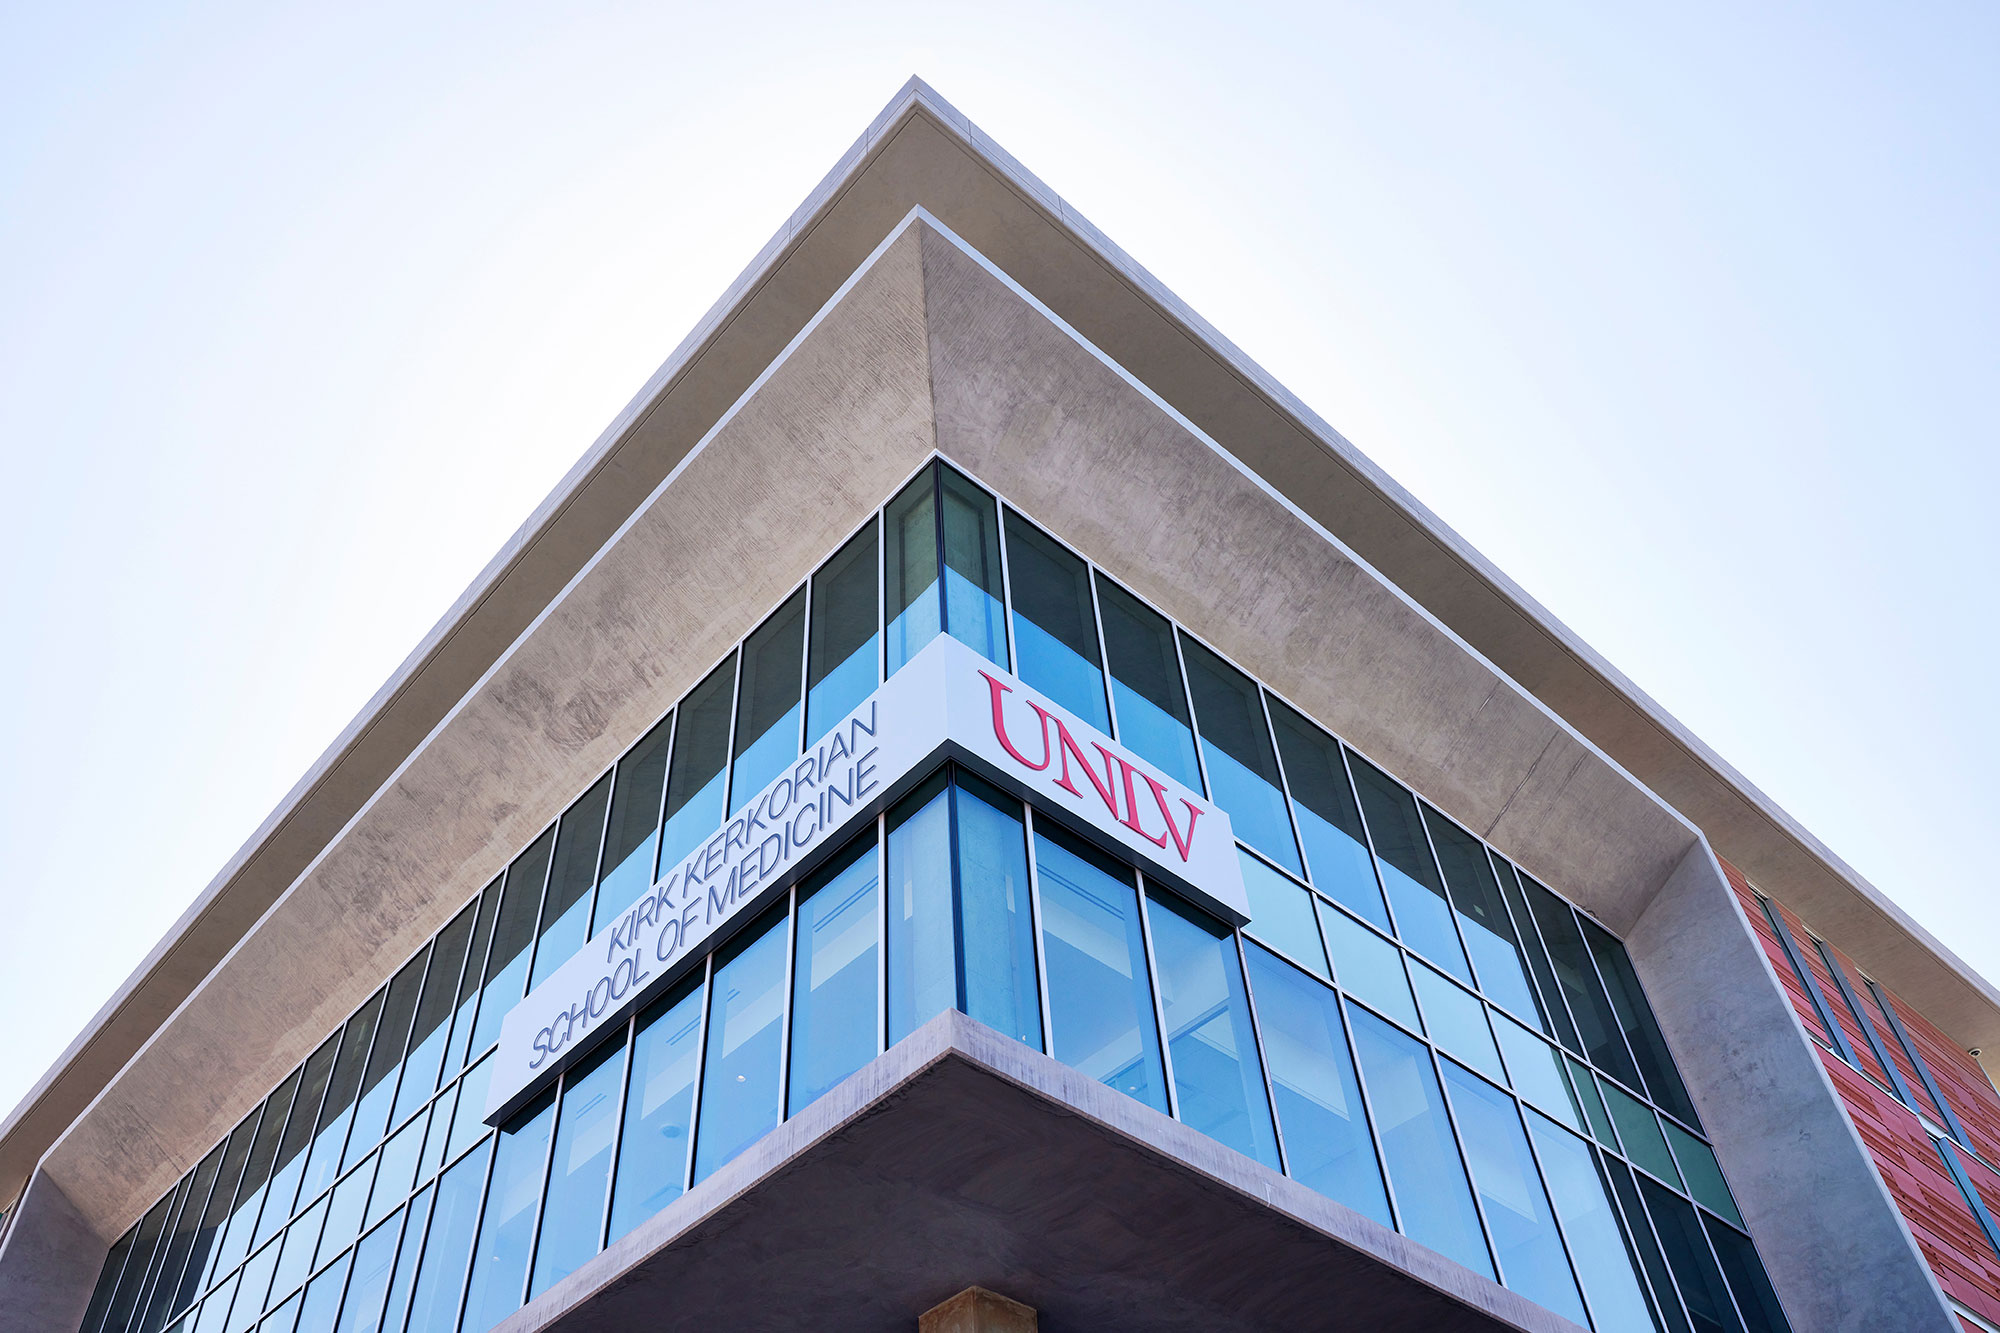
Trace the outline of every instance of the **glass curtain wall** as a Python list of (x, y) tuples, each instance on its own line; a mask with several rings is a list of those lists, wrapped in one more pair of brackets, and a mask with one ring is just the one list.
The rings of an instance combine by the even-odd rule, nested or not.
[[(84, 1333), (244, 1333), (253, 1328), (477, 1333), (584, 1263), (937, 1013), (954, 1008), (1596, 1329), (1783, 1329), (1782, 1316), (1621, 943), (1541, 884), (961, 474), (934, 464), (908, 485), (586, 791), (112, 1248)], [(1219, 922), (1060, 822), (966, 772), (942, 770), (881, 815), (496, 1132), (480, 1122), (498, 1021), (520, 997), (721, 823), (724, 812), (936, 635), (950, 632), (1229, 809), (1239, 837), (1253, 920), (1239, 931)]]

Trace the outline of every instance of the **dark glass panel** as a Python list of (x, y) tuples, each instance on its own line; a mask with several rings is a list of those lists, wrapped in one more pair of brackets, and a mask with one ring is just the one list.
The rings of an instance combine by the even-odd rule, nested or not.
[(1740, 1333), (1742, 1327), (1724, 1279), (1708, 1246), (1693, 1206), (1648, 1178), (1640, 1177), (1638, 1183), (1696, 1333)]
[(217, 1249), (214, 1272), (226, 1272), (248, 1253), (275, 1157), (299, 1082), (300, 1071), (295, 1071), (266, 1100), (231, 1212)]
[(1634, 1255), (1626, 1246), (1615, 1206), (1609, 1198), (1587, 1143), (1531, 1111), (1526, 1119), (1559, 1220), (1596, 1327), (1603, 1333), (1644, 1333), (1655, 1326)]
[(1543, 1019), (1519, 944), (1501, 895), (1487, 851), (1479, 840), (1425, 804), (1422, 809), (1479, 986), (1486, 996), (1526, 1021), (1539, 1022)]
[(1393, 1224), (1348, 1047), (1336, 993), (1308, 978), (1256, 944), (1245, 945), (1253, 998), (1267, 1055), (1279, 1122), (1284, 1132), (1289, 1175), (1388, 1227)]
[(219, 1232), (228, 1219), (259, 1122), (259, 1112), (253, 1111), (232, 1133), (224, 1150), (221, 1167), (196, 1233), (193, 1247), (170, 1313), (184, 1308), (193, 1301), (207, 1283), (218, 1246)]
[(1736, 1298), (1739, 1311), (1750, 1333), (1790, 1333), (1791, 1327), (1749, 1237), (1705, 1216), (1701, 1220)]
[[(351, 1017), (344, 1027), (340, 1052), (331, 1071), (298, 1196), (303, 1201), (314, 1197), (338, 1175), (362, 1080), (375, 1037), (384, 1002), (386, 987)], [(380, 1130), (362, 1149), (372, 1148)]]
[(687, 1168), (704, 999), (701, 974), (696, 973), (640, 1014), (626, 1099), (613, 1194), (610, 1237), (614, 1241), (682, 1195)]
[(137, 1236), (138, 1228), (137, 1223), (111, 1246), (80, 1327), (80, 1333), (99, 1333)]
[(937, 468), (925, 468), (884, 510), (884, 572), (887, 627), (887, 673), (893, 675), (943, 629), (943, 619), (939, 580), (938, 524), (936, 502)]
[(1591, 921), (1579, 921), (1587, 943), (1596, 962), (1615, 1017), (1655, 1104), (1688, 1124), (1699, 1127), (1700, 1122), (1672, 1056), (1623, 945)]
[(1616, 1086), (1607, 1082), (1600, 1085), (1627, 1157), (1630, 1161), (1675, 1186), (1680, 1186), (1682, 1182), (1653, 1110)]
[(787, 926), (785, 904), (780, 902), (717, 954), (704, 1065), (695, 1165), (696, 1182), (707, 1177), (777, 1125), (780, 1118), (779, 1086), (783, 1054), (781, 1042), (785, 997)]
[(1632, 1087), (1642, 1086), (1615, 1015), (1603, 990), (1570, 905), (1524, 874), (1521, 883), (1587, 1054), (1599, 1068)]
[(787, 1100), (790, 1115), (817, 1099), (876, 1055), (879, 1021), (880, 900), (876, 842), (872, 829), (847, 845), (800, 888), (797, 916)]
[(733, 653), (683, 699), (679, 707), (667, 788), (658, 875), (665, 878), (723, 822), (729, 736), (737, 656)]
[(486, 968), (486, 962), (503, 894), (504, 877), (498, 877), (483, 890), (479, 899), (476, 921), (458, 991), (446, 1047), (446, 1058), (439, 1076), (439, 1083), (456, 1074), (469, 1058), (474, 1022)]
[(262, 1211), (251, 1244), (253, 1249), (278, 1232), (292, 1214), (318, 1114), (340, 1045), (340, 1033), (333, 1035), (305, 1063), (297, 1086), (296, 1095), (272, 1164), (270, 1182), (266, 1188)]
[(554, 1112), (553, 1089), (536, 1098), (499, 1132), (483, 1218), (479, 1225), (462, 1325), (465, 1330), (487, 1330), (521, 1306)]
[(597, 1253), (604, 1223), (626, 1045), (621, 1037), (606, 1043), (565, 1076), (529, 1293), (536, 1295), (575, 1270)]
[(1745, 1225), (1724, 1178), (1712, 1148), (1672, 1122), (1663, 1120), (1662, 1124), (1691, 1197), (1739, 1229)]
[(959, 772), (954, 778), (955, 839), (965, 1013), (1039, 1051), (1043, 1045), (1026, 846), (1020, 803), (969, 774)]
[(470, 1060), (496, 1042), (504, 1016), (525, 993), (530, 947), (533, 943), (555, 835), (553, 824), (516, 857), (507, 870), (502, 899), (485, 967), (485, 983), (471, 1042), (462, 1059)]
[(813, 575), (807, 670), (807, 735), (810, 743), (826, 733), (876, 688), (879, 672), (878, 520), (872, 519)]
[(1229, 813), (1235, 836), (1296, 875), (1303, 872), (1281, 788), (1275, 752), (1263, 712), (1259, 691), (1249, 678), (1203, 646), (1183, 635), (1181, 643), (1204, 762), (1216, 803)]
[(1108, 734), (1110, 725), (1087, 567), (1083, 561), (1010, 510), (1006, 515), (1007, 554), (1018, 677), (1070, 712)]
[(1471, 979), (1451, 910), (1434, 861), (1415, 798), (1401, 783), (1350, 751), (1349, 758), (1360, 802), (1398, 932), (1403, 942), (1464, 981)]
[(1489, 852), (1504, 901), (1536, 987), (1538, 1011), (1547, 1022), (1549, 1034), (1571, 1051), (1581, 1052), (1583, 1047), (1574, 1027), (1553, 968), (1528, 908), (1514, 867), (1503, 858)]
[(103, 1327), (106, 1333), (126, 1333), (153, 1269), (162, 1238), (171, 1220), (175, 1202), (185, 1185), (185, 1181), (145, 1213), (137, 1227), (131, 1250), (104, 1318)]
[(1119, 587), (1100, 577), (1096, 582), (1112, 694), (1121, 742), (1193, 791), (1204, 791), (1171, 624)]
[(673, 722), (671, 713), (620, 758), (617, 768), (599, 884), (589, 936), (609, 926), (652, 886)]
[[(342, 1163), (343, 1169), (377, 1144), (391, 1121), (398, 1081), (396, 1076), (409, 1044), (411, 1027), (434, 952), (448, 939), (455, 941), (462, 961), (464, 942), (470, 931), (474, 908), (469, 904), (435, 941), (403, 967), (391, 980), (360, 1084), (357, 1106)], [(437, 1010), (438, 1023), (449, 1017), (451, 998), (457, 984), (457, 964), (440, 961), (440, 966), (453, 972)], [(443, 1034), (439, 1032), (431, 1059), (433, 1070), (441, 1053)]]
[(733, 766), (729, 806), (732, 811), (742, 809), (797, 759), (800, 745), (806, 593), (803, 586), (746, 639), (742, 649), (742, 673), (737, 695)]
[(1600, 1176), (1610, 1182), (1625, 1218), (1627, 1239), (1636, 1249), (1652, 1288), (1655, 1300), (1655, 1312), (1672, 1333), (1691, 1333), (1692, 1327), (1681, 1303), (1665, 1257), (1639, 1197), (1635, 1173), (1626, 1165), (1601, 1153), (1596, 1155)]
[[(421, 1105), (439, 1085), (456, 995), (460, 992), (476, 915), (476, 906), (470, 903), (436, 938), (406, 1043), (400, 1037), (390, 1043), (391, 1049), (408, 1046), (400, 1086), (395, 1092), (395, 1110), (385, 1124), (398, 1125)], [(395, 1084), (398, 1080), (384, 1075), (384, 1088)], [(365, 1119), (357, 1114), (357, 1138)], [(383, 1039), (378, 1036), (377, 1049), (382, 1050)], [(371, 1056), (371, 1072), (378, 1061)], [(381, 1125), (372, 1137), (379, 1138)]]
[[(191, 1176), (191, 1185), (177, 1215), (145, 1312), (135, 1326), (142, 1333), (157, 1333), (168, 1317), (181, 1309), (180, 1293), (190, 1261), (225, 1154), (225, 1145), (219, 1143), (199, 1164)], [(200, 1266), (203, 1256), (194, 1259), (192, 1266)]]
[(1311, 880), (1318, 889), (1384, 930), (1392, 930), (1338, 742), (1279, 700), (1266, 696)]
[(1263, 1074), (1233, 933), (1195, 909), (1153, 890), (1146, 898), (1164, 1029), (1173, 1073), (1178, 1118), (1198, 1131), (1277, 1170), (1279, 1161)]
[(993, 497), (950, 467), (939, 467), (945, 579), (945, 628), (950, 635), (1005, 668), (1007, 657), (998, 515)]
[(889, 1041), (893, 1045), (937, 1013), (957, 1007), (956, 932), (950, 821), (950, 800), (943, 772), (928, 780), (889, 813), (887, 856), (888, 904)]
[(542, 910), (529, 991), (542, 982), (581, 948), (586, 941), (591, 911), (590, 894), (595, 884), (613, 775), (607, 772), (566, 811), (560, 821)]

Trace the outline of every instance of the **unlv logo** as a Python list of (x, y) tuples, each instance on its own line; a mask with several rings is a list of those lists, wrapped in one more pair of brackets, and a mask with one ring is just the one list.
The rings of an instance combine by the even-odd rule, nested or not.
[[(1083, 800), (1083, 793), (1071, 779), (1071, 760), (1078, 766), (1114, 819), (1164, 851), (1170, 840), (1182, 863), (1188, 862), (1196, 824), (1203, 811), (1184, 798), (1179, 801), (1186, 809), (1186, 829), (1177, 825), (1164, 783), (1096, 741), (1090, 744), (1103, 761), (1102, 774), (1060, 717), (1051, 714), (1032, 699), (1024, 700), (1039, 720), (1043, 754), (1039, 761), (1031, 760), (1009, 739), (1002, 700), (1013, 688), (983, 670), (979, 671), (989, 686), (992, 726), (996, 740), (1013, 760), (1031, 772), (1042, 772), (1059, 763), (1056, 785)], [(1156, 811), (1165, 829), (1155, 834), (1143, 826), (1144, 817)], [(1143, 782), (1150, 791), (1150, 801), (1137, 796), (1137, 782)]]

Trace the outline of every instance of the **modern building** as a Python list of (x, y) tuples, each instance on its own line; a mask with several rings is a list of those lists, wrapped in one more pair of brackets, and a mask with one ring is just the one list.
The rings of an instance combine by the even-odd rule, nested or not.
[(1739, 1333), (2000, 1328), (2000, 1104), (1978, 1050), (2000, 1051), (2000, 996), (932, 92), (914, 81), (899, 95), (0, 1128), (0, 1326), (67, 1333), (523, 1333), (544, 1329), (1380, 1329)]

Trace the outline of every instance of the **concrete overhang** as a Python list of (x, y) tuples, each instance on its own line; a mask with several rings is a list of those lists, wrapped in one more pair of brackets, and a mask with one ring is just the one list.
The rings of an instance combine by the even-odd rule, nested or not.
[(1579, 1327), (1452, 1261), (1124, 1096), (955, 1012), (940, 1015), (497, 1327), (496, 1333), (594, 1333), (654, 1326), (868, 1330), (913, 1326), (919, 1313), (972, 1283), (1036, 1306), (1044, 1333), (1125, 1328), (1194, 1333), (1332, 1327), (1455, 1333), (1524, 1330), (1567, 1333)]
[[(0, 1129), (0, 1200), (12, 1195), (36, 1162), (228, 958), (236, 957), (240, 995), (283, 984), (271, 952), (243, 946), (278, 899), (349, 844), (369, 848), (335, 894), (295, 904), (296, 919), (264, 942), (334, 941), (329, 957), (377, 978), (382, 959), (435, 926), (438, 902), (458, 902), (549, 814), (578, 767), (606, 763), (634, 717), (667, 704), (790, 583), (796, 569), (774, 567), (767, 580), (721, 579), (685, 544), (645, 586), (600, 590), (607, 621), (575, 620), (568, 650), (541, 634), (549, 676), (497, 681), (494, 673), (651, 495), (709, 437), (914, 208), (921, 208), (1156, 395), (1162, 406), (1225, 445), (1247, 474), (1412, 596), (1442, 628), (1564, 720), (1540, 779), (1543, 795), (1561, 788), (1575, 765), (1613, 761), (1705, 829), (1716, 847), (1965, 1044), (2000, 1042), (2000, 996), (1802, 830), (930, 90), (913, 80), (881, 115), (81, 1035)], [(763, 433), (764, 451), (711, 459), (713, 487), (814, 486), (832, 498), (819, 521), (759, 533), (794, 553), (836, 539), (840, 522), (879, 501), (917, 440), (976, 454), (978, 412), (993, 405), (976, 393), (887, 419), (868, 391), (955, 353), (891, 294), (878, 294), (845, 335), (798, 361), (822, 402), (800, 415), (775, 402), (744, 429)], [(535, 779), (510, 795), (485, 784), (495, 760), (521, 772), (522, 754), (498, 755), (471, 738), (433, 774), (469, 785), (430, 787), (431, 808), (396, 781), (478, 692), (494, 720), (534, 718)], [(337, 992), (280, 1020), (242, 1012), (195, 1044), (270, 1035), (269, 1059), (190, 1111), (192, 1119), (224, 1117), (295, 1059), (281, 1031), (315, 1042), (360, 997)], [(674, 652), (621, 667), (606, 658), (634, 613), (617, 611), (620, 596), (697, 629)], [(1436, 753), (1399, 770), (1470, 822), (1501, 793)], [(177, 1163), (187, 1150), (179, 1132), (154, 1128), (128, 1099), (129, 1115), (104, 1114), (100, 1134)], [(1060, 484), (1041, 495), (1033, 472), (988, 478), (1045, 520), (1073, 479), (1056, 469)], [(1137, 564), (1116, 571), (1201, 628), (1215, 622), (1215, 608), (1175, 605), (1171, 586)], [(812, 452), (836, 428), (873, 434), (878, 451)], [(1692, 833), (1661, 824), (1653, 861), (1669, 867)], [(592, 686), (554, 699), (533, 691), (563, 672)], [(103, 1227), (127, 1205), (105, 1189), (86, 1210)], [(1058, 530), (1091, 549), (1090, 516), (1081, 513)], [(457, 828), (426, 843), (407, 834), (434, 820)], [(374, 916), (384, 924), (361, 941), (348, 918)], [(1286, 663), (1238, 656), (1282, 681)], [(681, 536), (702, 534), (700, 515), (680, 514)], [(1314, 708), (1367, 749), (1371, 737)], [(433, 866), (455, 856), (460, 868), (439, 884)], [(960, 352), (984, 332), (973, 321), (961, 327)], [(967, 461), (1004, 473), (1005, 454)], [(1519, 787), (1534, 775), (1504, 772), (1492, 780)], [(671, 608), (656, 601), (667, 582), (676, 586)]]

